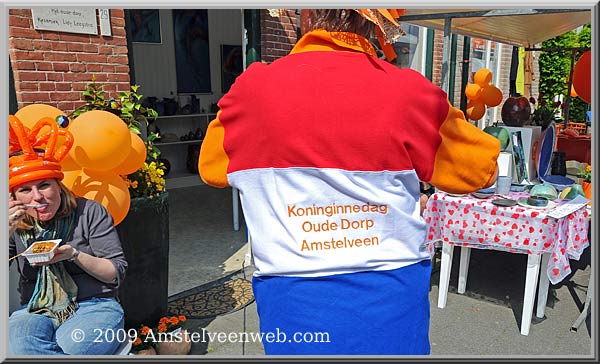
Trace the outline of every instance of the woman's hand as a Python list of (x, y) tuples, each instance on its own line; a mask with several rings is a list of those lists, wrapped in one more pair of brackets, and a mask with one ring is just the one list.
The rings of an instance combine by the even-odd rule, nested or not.
[(24, 205), (21, 201), (13, 199), (12, 196), (9, 199), (9, 208), (8, 212), (9, 222), (9, 235), (15, 232), (19, 223), (26, 215), (26, 209)]

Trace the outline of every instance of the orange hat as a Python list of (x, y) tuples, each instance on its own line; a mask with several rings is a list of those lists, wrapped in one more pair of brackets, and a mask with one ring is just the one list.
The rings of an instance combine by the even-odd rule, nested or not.
[(400, 28), (400, 24), (396, 20), (404, 14), (407, 11), (403, 9), (354, 9), (362, 16), (376, 25), (377, 37), (382, 50), (388, 61), (392, 61), (397, 57), (395, 52), (391, 43), (395, 41), (406, 33)]
[[(406, 34), (401, 28), (396, 19), (400, 18), (406, 11), (405, 9), (379, 9), (353, 9), (363, 17), (377, 26), (376, 30), (378, 41), (388, 61), (391, 61), (396, 58), (396, 54), (391, 43), (396, 41), (400, 37)], [(279, 17), (286, 13), (286, 9), (269, 9), (269, 15), (273, 17)]]
[[(60, 162), (66, 155), (73, 145), (73, 135), (65, 129), (59, 129), (57, 122), (48, 116), (39, 120), (31, 130), (24, 126), (16, 116), (9, 114), (9, 188), (12, 192), (14, 187), (24, 183), (40, 179), (55, 178), (62, 181), (63, 175)], [(57, 148), (57, 143), (59, 135), (65, 137), (65, 141)], [(44, 127), (50, 127), (50, 130), (38, 136)], [(39, 151), (45, 145), (43, 152)], [(12, 155), (20, 151), (19, 155)]]

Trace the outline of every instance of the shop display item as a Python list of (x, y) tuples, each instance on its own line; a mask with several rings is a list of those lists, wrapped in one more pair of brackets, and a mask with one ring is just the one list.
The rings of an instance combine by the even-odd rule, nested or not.
[(503, 207), (509, 207), (517, 205), (517, 201), (512, 199), (500, 198), (492, 201), (492, 204)]
[(531, 190), (530, 191), (531, 195), (540, 197), (544, 197), (550, 200), (554, 200), (554, 199), (558, 198), (558, 191), (551, 185), (547, 183), (537, 185), (533, 186)]
[(502, 119), (503, 123), (509, 126), (514, 126), (521, 127), (529, 120), (531, 112), (531, 106), (529, 101), (526, 97), (520, 96), (516, 97), (511, 95), (504, 103), (502, 107), (501, 114)]
[(552, 209), (556, 207), (558, 205), (553, 201), (547, 200), (546, 204), (541, 206), (537, 206), (530, 203), (530, 197), (523, 197), (519, 199), (518, 199), (517, 203), (521, 206), (534, 209)]
[[(554, 122), (552, 122), (543, 133), (541, 140), (541, 146), (539, 149), (539, 156), (537, 162), (537, 170), (540, 181), (551, 185), (556, 188), (556, 190), (561, 191), (565, 188), (574, 184), (576, 182), (572, 179), (561, 175), (555, 175), (551, 174), (551, 167), (552, 157), (555, 151), (556, 130), (556, 126)], [(565, 167), (565, 173), (566, 171), (566, 165)]]

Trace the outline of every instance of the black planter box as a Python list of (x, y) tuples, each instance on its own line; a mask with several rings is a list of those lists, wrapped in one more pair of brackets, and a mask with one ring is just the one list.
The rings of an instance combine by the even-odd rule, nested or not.
[(131, 198), (131, 206), (128, 214), (120, 224), (116, 226), (128, 264), (128, 270), (124, 281), (119, 290), (119, 297), (125, 313), (125, 328), (138, 328), (143, 324), (150, 326), (156, 325), (161, 317), (167, 315), (168, 297), (169, 231), (168, 192), (152, 199), (146, 198)]

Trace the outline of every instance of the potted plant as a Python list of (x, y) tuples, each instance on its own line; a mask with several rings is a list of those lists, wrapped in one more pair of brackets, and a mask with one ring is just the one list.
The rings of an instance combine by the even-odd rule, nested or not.
[[(191, 342), (189, 334), (182, 326), (186, 321), (186, 317), (183, 315), (178, 316), (171, 316), (169, 317), (165, 316), (160, 319), (157, 328), (158, 333), (161, 338), (157, 343), (156, 348), (157, 354), (162, 355), (187, 355), (191, 349)], [(165, 340), (160, 336), (164, 336)]]
[(145, 325), (141, 325), (139, 329), (136, 332), (136, 337), (132, 343), (132, 347), (131, 352), (137, 355), (156, 355), (156, 345), (154, 340), (152, 340), (152, 335), (151, 337), (152, 329)]
[(587, 165), (584, 172), (583, 172), (577, 177), (583, 178), (582, 185), (584, 192), (586, 196), (590, 201), (590, 206), (591, 204), (592, 192), (592, 183), (591, 179), (592, 169), (591, 165)]
[[(541, 127), (542, 132), (549, 126), (552, 121), (558, 123), (562, 122), (561, 113), (561, 109), (566, 105), (558, 101), (549, 103), (543, 99), (543, 95), (540, 95), (538, 98), (537, 106), (531, 115), (531, 121), (532, 125), (542, 126)], [(532, 97), (528, 100), (531, 104), (536, 105), (536, 99)]]
[[(167, 313), (168, 295), (169, 220), (168, 209), (168, 194), (165, 188), (164, 165), (160, 160), (160, 151), (153, 143), (159, 135), (154, 132), (148, 132), (144, 142), (147, 148), (146, 161), (137, 171), (123, 177), (127, 182), (131, 200), (128, 216), (116, 227), (123, 246), (124, 253), (129, 265), (125, 280), (121, 284), (119, 296), (125, 312), (125, 326), (131, 328), (139, 327), (145, 322), (155, 322)], [(72, 113), (73, 118), (89, 110), (101, 110), (113, 113), (121, 118), (127, 125), (131, 132), (143, 137), (141, 129), (147, 130), (149, 122), (158, 116), (156, 111), (142, 104), (143, 95), (138, 93), (140, 85), (132, 85), (130, 91), (119, 92), (117, 98), (108, 99), (102, 86), (97, 84), (94, 76), (83, 93), (83, 98), (87, 102)]]

